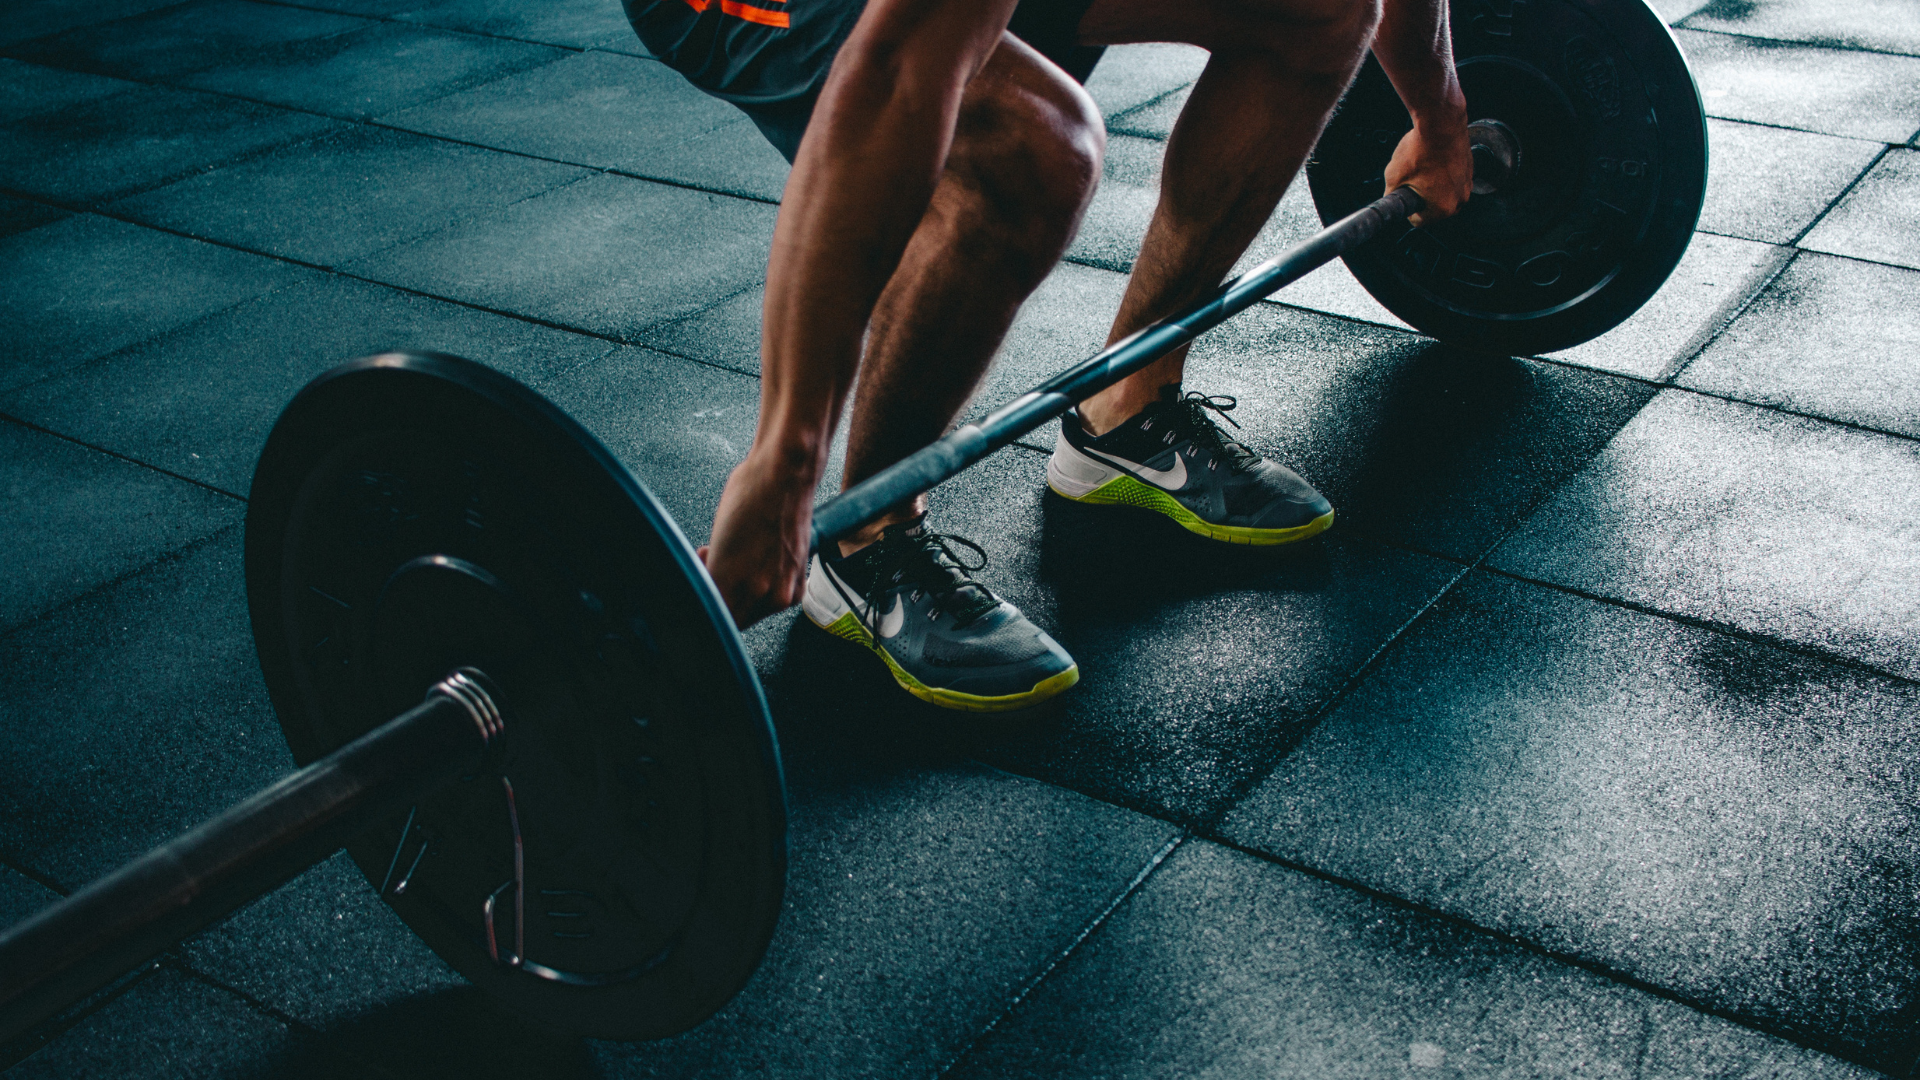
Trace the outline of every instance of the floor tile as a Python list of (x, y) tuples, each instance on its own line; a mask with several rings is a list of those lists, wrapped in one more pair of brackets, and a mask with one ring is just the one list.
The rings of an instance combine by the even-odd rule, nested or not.
[(0, 58), (0, 124), (7, 124), (40, 113), (98, 99), (135, 88), (138, 84), (96, 75), (72, 72), (11, 59)]
[(623, 348), (593, 364), (575, 370), (543, 388), (551, 400), (603, 441), (662, 503), (694, 544), (705, 543), (727, 474), (746, 456), (757, 420), (759, 385), (755, 379), (639, 348)]
[(1714, 0), (1684, 22), (1687, 27), (1762, 38), (1802, 41), (1816, 44), (1920, 54), (1920, 14), (1902, 0)]
[(34, 1078), (116, 1077), (128, 1080), (253, 1075), (308, 1077), (367, 1075), (358, 1067), (231, 993), (171, 969), (159, 970), (9, 1071), (9, 1077)]
[(257, 791), (292, 768), (292, 761), (261, 684), (245, 607), (239, 526), (235, 527), (9, 635), (0, 654), (0, 723), (14, 751), (0, 759), (0, 849), (24, 867), (70, 891)]
[(350, 1025), (360, 1014), (383, 1009), (406, 1010), (410, 998), (456, 990), (469, 985), (406, 927), (345, 853), (340, 852), (180, 947), (181, 959), (193, 969), (311, 1027), (322, 1029)]
[(27, 231), (69, 216), (66, 212), (41, 203), (0, 195), (0, 238)]
[(218, 65), (284, 55), (300, 43), (342, 34), (370, 25), (366, 20), (301, 8), (239, 0), (198, 0), (127, 18), (84, 27), (9, 48), (12, 55), (59, 67), (144, 80), (167, 79)]
[(354, 31), (315, 39), (242, 62), (230, 62), (183, 77), (182, 82), (198, 88), (341, 117), (364, 118), (410, 107), (515, 72), (559, 60), (568, 54), (550, 47), (398, 23), (377, 23)]
[(1920, 196), (1920, 150), (1894, 148), (1865, 177), (1801, 242), (1805, 248), (1920, 269), (1920, 210), (1914, 203)]
[(1596, 339), (1550, 355), (1560, 360), (1649, 379), (1662, 379), (1708, 342), (1791, 255), (1790, 249), (1706, 233), (1695, 233), (1685, 254), (1657, 293), (1627, 320)]
[(329, 277), (243, 304), (191, 326), (12, 395), (0, 395), (0, 411), (238, 494), (249, 490), (255, 461), (280, 410), (308, 380), (342, 361), (379, 352), (402, 350), (439, 351), (468, 357), (534, 385), (610, 350), (609, 343), (348, 279)]
[[(1015, 448), (989, 458), (932, 493), (933, 527), (966, 537), (984, 547), (988, 565), (979, 578), (1059, 640), (1081, 665), (1080, 684), (1047, 704), (988, 728), (997, 738), (975, 751), (994, 764), (1174, 821), (1204, 821), (1228, 805), (1297, 741), (1311, 717), (1385, 640), (1460, 571), (1454, 564), (1337, 537), (1276, 549), (1232, 548), (1201, 539), (1152, 514), (1074, 504), (1045, 492), (1045, 455)], [(811, 708), (834, 723), (880, 733), (902, 723), (933, 729), (953, 726), (949, 715), (906, 698), (874, 658), (807, 625), (795, 626), (785, 678), (806, 681)]]
[(654, 324), (697, 309), (761, 279), (769, 250), (774, 207), (613, 176), (597, 176), (515, 204), (494, 217), (464, 224), (350, 265), (355, 272), (404, 287), (624, 339)]
[(649, 152), (631, 171), (638, 175), (718, 192), (769, 201), (781, 199), (791, 169), (787, 161), (750, 121), (743, 119), (721, 125), (708, 133)]
[(1653, 394), (1649, 387), (1605, 374), (1530, 361), (1466, 352), (1397, 332), (1262, 304), (1218, 328), (1195, 344), (1185, 381), (1188, 389), (1236, 397), (1233, 434), (1264, 455), (1288, 464), (1326, 494), (1337, 510), (1336, 529), (1465, 560), (1476, 559), (1545, 495), (1583, 467)]
[(1897, 1072), (1910, 1053), (1920, 969), (1903, 943), (1920, 912), (1907, 872), (1920, 850), (1909, 824), (1920, 809), (1909, 748), (1920, 733), (1920, 687), (1510, 580), (1478, 574), (1440, 603), (1221, 827), (1227, 839), (1627, 975), (1773, 1032)]
[(705, 363), (751, 374), (759, 373), (764, 285), (756, 285), (681, 319), (656, 325), (640, 334), (637, 340), (641, 344)]
[(82, 26), (122, 18), (153, 9), (172, 5), (178, 0), (103, 0), (78, 6), (69, 0), (16, 0), (9, 8), (7, 21), (0, 28), (0, 47)]
[(403, 0), (391, 5), (392, 14), (405, 21), (573, 48), (591, 48), (611, 45), (638, 47), (638, 42), (620, 4), (599, 0), (556, 0), (531, 6), (522, 0)]
[(1054, 788), (975, 766), (957, 764), (846, 778), (793, 793), (791, 825), (793, 860), (781, 924), (767, 958), (740, 996), (706, 1024), (674, 1039), (647, 1045), (596, 1044), (592, 1052), (602, 1071), (626, 1077), (730, 1076), (871, 1077), (929, 1076), (948, 1062), (1124, 888), (1176, 831), (1169, 826)]
[(187, 177), (210, 168), (322, 132), (335, 124), (327, 119), (196, 92), (157, 87), (146, 87), (44, 113), (0, 128), (0, 184), (20, 192), (72, 203), (100, 203)]
[(1885, 149), (1880, 143), (1846, 139), (1765, 126), (1710, 120), (1708, 124), (1712, 158), (1706, 201), (1697, 227), (1709, 232), (1778, 244), (1792, 243)]
[(1229, 1076), (1328, 1078), (1403, 1076), (1869, 1076), (1862, 1070), (1434, 920), (1202, 841), (1189, 841), (1079, 950), (950, 1074), (957, 1078), (1020, 1076), (1104, 1077)]
[(1204, 69), (1208, 56), (1205, 50), (1195, 46), (1172, 43), (1148, 43), (1109, 46), (1085, 86), (1104, 116), (1113, 117), (1194, 82)]
[(1679, 385), (1920, 438), (1920, 272), (1812, 254), (1803, 254), (1715, 341), (1676, 378)]
[(193, 235), (323, 266), (337, 266), (449, 226), (487, 215), (514, 202), (589, 175), (578, 168), (487, 151), (374, 127), (357, 126), (226, 168), (209, 171), (113, 205), (113, 212)]
[(1123, 272), (1130, 271), (1158, 198), (1160, 167), (1165, 148), (1163, 141), (1115, 134), (1108, 139), (1102, 178), (1067, 257), (1099, 268)]
[(59, 895), (38, 882), (10, 868), (0, 866), (0, 926), (9, 926), (58, 900)]
[(1920, 560), (1914, 540), (1920, 520), (1920, 446), (1909, 440), (1862, 432), (1679, 391), (1665, 391), (1634, 419), (1592, 464), (1532, 516), (1491, 558), (1490, 565), (1529, 577), (1828, 651), (1910, 677), (1920, 677)]
[(0, 390), (14, 388), (65, 371), (86, 360), (170, 330), (250, 298), (309, 278), (310, 272), (279, 262), (93, 215), (78, 215), (0, 240), (0, 280), (4, 280), (8, 303), (0, 309)]
[(746, 122), (741, 111), (694, 88), (684, 77), (657, 61), (604, 52), (588, 52), (385, 118), (383, 122), (426, 133), (593, 167), (643, 172), (660, 152), (726, 125)]
[(0, 577), (0, 633), (36, 616), (242, 518), (243, 507), (235, 500), (15, 423), (0, 424), (0, 535), (7, 537), (7, 573)]
[(1906, 142), (1920, 127), (1920, 58), (1829, 49), (1678, 30), (1675, 35), (1691, 64), (1709, 116), (1776, 125), (1841, 136), (1887, 142)]
[(1190, 87), (1168, 93), (1125, 112), (1107, 116), (1107, 125), (1110, 133), (1161, 140), (1167, 139), (1191, 92)]

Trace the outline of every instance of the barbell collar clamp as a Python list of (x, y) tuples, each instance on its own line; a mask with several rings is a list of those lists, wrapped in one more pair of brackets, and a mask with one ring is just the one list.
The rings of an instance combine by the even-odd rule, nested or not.
[(483, 771), (490, 748), (497, 745), (507, 726), (483, 673), (461, 668), (434, 686), (421, 704), (84, 887), (0, 933), (0, 1044), (11, 1040), (333, 854), (347, 842), (458, 777)]

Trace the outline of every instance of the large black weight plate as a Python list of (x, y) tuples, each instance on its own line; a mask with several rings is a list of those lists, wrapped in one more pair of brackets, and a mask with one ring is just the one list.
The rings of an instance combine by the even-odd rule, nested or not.
[(784, 786), (765, 702), (729, 617), (673, 520), (599, 442), (535, 393), (481, 366), (449, 356), (389, 354), (351, 362), (308, 384), (279, 418), (255, 471), (246, 526), (246, 574), (253, 629), (268, 689), (297, 761), (312, 761), (413, 705), (456, 665), (479, 667), (498, 688), (508, 731), (484, 773), (457, 781), (347, 848), (401, 918), (454, 967), (515, 1011), (580, 1034), (623, 1039), (661, 1038), (697, 1024), (730, 999), (757, 966), (778, 919), (785, 879)]
[[(1491, 195), (1475, 195), (1455, 217), (1418, 230), (1397, 223), (1345, 259), (1357, 279), (1384, 306), (1423, 332), (1460, 345), (1521, 355), (1546, 353), (1597, 337), (1635, 312), (1665, 282), (1691, 238), (1707, 185), (1707, 146), (1704, 113), (1691, 73), (1666, 26), (1641, 0), (1453, 0), (1451, 11), (1452, 46), (1471, 118), (1500, 120), (1517, 134), (1522, 156), (1511, 185)], [(1308, 169), (1319, 216), (1329, 224), (1382, 195), (1384, 169), (1411, 120), (1377, 61), (1370, 56), (1327, 127)]]

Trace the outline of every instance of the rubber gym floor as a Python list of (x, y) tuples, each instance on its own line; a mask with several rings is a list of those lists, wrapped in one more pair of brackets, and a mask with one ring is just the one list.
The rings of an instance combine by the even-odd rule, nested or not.
[[(1244, 439), (1317, 482), (1341, 513), (1330, 535), (1275, 553), (1214, 548), (1155, 518), (1070, 504), (1043, 492), (1044, 431), (936, 492), (937, 524), (986, 546), (986, 579), (1077, 654), (1085, 681), (1050, 707), (992, 723), (924, 708), (895, 690), (876, 661), (786, 615), (745, 635), (772, 702), (791, 781), (791, 877), (780, 931), (753, 982), (708, 1024), (658, 1044), (558, 1038), (496, 1011), (407, 933), (343, 856), (320, 865), (0, 1057), (18, 1076), (735, 1076), (1692, 1077), (1915, 1076), (1920, 1025), (1920, 8), (1902, 0), (1657, 0), (1693, 64), (1711, 119), (1713, 179), (1693, 245), (1662, 293), (1623, 327), (1564, 354), (1506, 359), (1453, 350), (1408, 331), (1334, 265), (1224, 326), (1196, 347), (1189, 387), (1237, 396)], [(11, 0), (0, 41), (0, 918), (10, 923), (291, 768), (252, 656), (238, 550), (251, 464), (279, 407), (310, 377), (341, 359), (394, 347), (452, 351), (535, 386), (604, 439), (699, 540), (755, 422), (760, 288), (785, 165), (745, 120), (644, 55), (613, 0)], [(1111, 131), (1105, 179), (1076, 247), (1023, 313), (980, 400), (994, 404), (1099, 345), (1151, 207), (1163, 143), (1204, 54), (1152, 44), (1112, 49), (1090, 82)], [(1256, 247), (1267, 254), (1314, 227), (1299, 184)]]

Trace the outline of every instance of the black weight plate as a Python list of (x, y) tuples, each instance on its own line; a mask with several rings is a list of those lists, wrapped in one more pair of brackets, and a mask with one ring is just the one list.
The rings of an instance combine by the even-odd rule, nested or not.
[[(1591, 340), (1627, 318), (1658, 290), (1686, 250), (1704, 198), (1708, 157), (1704, 114), (1691, 72), (1665, 24), (1642, 0), (1454, 0), (1450, 8), (1453, 48), (1471, 119), (1498, 119), (1517, 133), (1520, 163), (1510, 184), (1494, 194), (1474, 196), (1454, 217), (1419, 230), (1398, 223), (1344, 258), (1357, 279), (1384, 306), (1423, 332), (1465, 346), (1531, 356)], [(1376, 60), (1369, 56), (1323, 135), (1308, 170), (1313, 197), (1322, 220), (1331, 223), (1382, 195), (1384, 169), (1411, 119)]]
[(296, 759), (304, 765), (410, 707), (455, 666), (479, 667), (499, 690), (508, 731), (484, 774), (456, 781), (347, 848), (401, 918), (456, 969), (516, 1011), (579, 1034), (622, 1039), (661, 1038), (697, 1024), (730, 999), (757, 966), (776, 923), (786, 878), (784, 787), (766, 704), (731, 621), (686, 540), (662, 508), (598, 441), (534, 392), (481, 366), (449, 356), (392, 354), (351, 362), (311, 382), (278, 418), (255, 472), (246, 526), (246, 574), (253, 630), (268, 689)]

